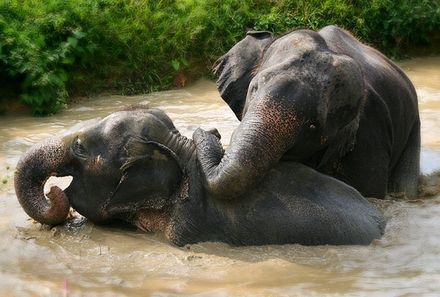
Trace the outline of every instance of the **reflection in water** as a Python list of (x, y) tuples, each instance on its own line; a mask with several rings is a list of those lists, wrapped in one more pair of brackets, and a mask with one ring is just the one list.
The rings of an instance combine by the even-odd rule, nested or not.
[[(202, 81), (186, 89), (133, 97), (111, 96), (101, 97), (72, 107), (58, 115), (49, 118), (9, 117), (0, 119), (0, 257), (0, 295), (35, 296), (128, 296), (160, 296), (201, 294), (205, 296), (283, 296), (302, 295), (311, 296), (351, 294), (355, 295), (382, 296), (436, 294), (440, 289), (440, 197), (414, 204), (401, 202), (392, 204), (385, 212), (389, 220), (384, 238), (367, 247), (337, 246), (305, 247), (294, 245), (232, 248), (220, 243), (203, 243), (180, 249), (169, 245), (160, 237), (129, 230), (107, 229), (89, 224), (68, 225), (49, 229), (29, 220), (18, 204), (13, 189), (13, 170), (20, 155), (33, 144), (56, 133), (62, 133), (74, 125), (98, 116), (104, 116), (126, 105), (140, 103), (164, 109), (171, 117), (179, 130), (189, 138), (198, 126), (205, 128), (217, 127), (222, 135), (222, 142), (226, 144), (238, 122), (227, 106), (221, 101), (212, 82)], [(422, 171), (427, 172), (440, 167), (440, 134), (440, 57), (405, 61), (402, 65), (416, 85), (420, 100), (424, 152), (422, 156)]]

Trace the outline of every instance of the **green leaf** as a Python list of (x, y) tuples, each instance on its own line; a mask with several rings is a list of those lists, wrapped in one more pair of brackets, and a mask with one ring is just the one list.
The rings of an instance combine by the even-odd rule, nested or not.
[(175, 71), (179, 71), (180, 67), (180, 62), (178, 60), (174, 59), (171, 61), (171, 65)]
[(76, 39), (80, 39), (84, 38), (87, 34), (84, 32), (79, 31), (75, 31), (74, 30), (73, 35)]
[(65, 57), (61, 60), (62, 64), (68, 65), (72, 65), (73, 64), (75, 59), (72, 57), (68, 56), (66, 57)]
[(182, 58), (181, 61), (184, 66), (187, 67), (189, 66), (189, 64), (188, 60), (187, 60), (184, 58)]
[(76, 48), (78, 44), (78, 39), (73, 37), (68, 37), (67, 42), (72, 48)]

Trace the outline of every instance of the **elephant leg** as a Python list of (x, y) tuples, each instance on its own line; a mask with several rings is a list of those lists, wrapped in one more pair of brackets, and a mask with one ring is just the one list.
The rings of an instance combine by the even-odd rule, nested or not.
[(418, 181), (420, 170), (420, 123), (418, 120), (413, 127), (406, 146), (396, 165), (393, 168), (389, 181), (388, 192), (393, 193), (405, 193), (408, 198), (416, 197), (418, 193)]
[[(356, 189), (365, 197), (372, 197), (382, 199), (386, 196), (389, 181), (390, 167), (390, 162), (392, 154), (392, 124), (387, 108), (378, 94), (371, 90), (368, 94), (368, 98), (364, 107), (364, 112), (360, 119), (359, 128), (357, 132), (356, 141), (353, 150), (339, 160), (331, 161), (318, 169), (321, 172), (332, 176), (352, 186)], [(364, 116), (366, 115), (375, 115), (373, 116)]]
[(388, 172), (389, 162), (388, 163), (389, 157), (386, 153), (381, 152), (377, 149), (371, 149), (372, 153), (359, 153), (356, 151), (348, 154), (341, 162), (337, 162), (326, 167), (320, 169), (321, 172), (332, 176), (348, 184), (356, 189), (365, 197), (372, 197), (380, 199), (384, 198), (387, 192), (387, 186), (389, 171)]

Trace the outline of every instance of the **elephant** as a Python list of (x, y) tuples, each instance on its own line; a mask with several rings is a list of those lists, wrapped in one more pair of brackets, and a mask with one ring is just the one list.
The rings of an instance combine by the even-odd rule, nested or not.
[[(198, 159), (194, 141), (180, 134), (169, 117), (159, 109), (137, 106), (111, 114), (103, 119), (92, 120), (85, 125), (44, 141), (30, 148), (19, 160), (15, 174), (15, 190), (20, 204), (29, 216), (42, 223), (52, 225), (65, 222), (70, 206), (89, 220), (98, 224), (121, 222), (129, 223), (145, 231), (163, 234), (170, 243), (178, 246), (207, 241), (221, 241), (235, 246), (296, 243), (306, 245), (335, 244), (368, 244), (382, 236), (386, 224), (382, 214), (353, 188), (338, 180), (320, 173), (302, 164), (294, 162), (282, 162), (269, 170), (265, 180), (236, 200), (215, 199), (204, 189), (204, 179)], [(69, 176), (73, 176), (73, 182), (64, 191), (56, 186), (52, 187), (46, 198), (43, 192), (44, 185), (49, 176)], [(220, 142), (214, 130), (207, 142)]]
[(277, 38), (269, 31), (251, 31), (216, 62), (214, 67), (219, 93), (241, 122), (231, 138), (231, 144), (223, 154), (218, 154), (218, 143), (206, 141), (212, 136), (207, 132), (200, 129), (195, 131), (193, 137), (205, 180), (204, 185), (209, 194), (220, 199), (235, 199), (263, 180), (266, 173), (280, 162), (289, 161), (299, 162), (340, 180), (354, 187), (365, 197), (384, 198), (387, 193), (405, 193), (407, 197), (417, 196), (420, 155), (420, 123), (416, 91), (411, 82), (400, 68), (378, 51), (359, 42), (348, 32), (335, 26), (328, 26), (317, 32), (309, 30), (297, 30)]

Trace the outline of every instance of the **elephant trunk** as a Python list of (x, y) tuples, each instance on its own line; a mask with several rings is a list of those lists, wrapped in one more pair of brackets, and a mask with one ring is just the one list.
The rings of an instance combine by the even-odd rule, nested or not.
[(21, 205), (27, 214), (34, 219), (42, 224), (55, 225), (63, 222), (66, 218), (68, 214), (70, 206), (68, 198), (64, 192), (57, 187), (53, 187), (48, 195), (48, 200), (44, 194), (44, 184), (50, 176), (56, 176), (60, 167), (67, 163), (69, 158), (69, 152), (60, 138), (52, 138), (42, 143), (34, 146), (21, 158), (17, 165), (14, 181), (16, 194)]
[(194, 156), (195, 150), (195, 145), (192, 139), (189, 139), (182, 135), (176, 130), (169, 133), (164, 143), (172, 152), (176, 155), (178, 163), (182, 170), (186, 167), (190, 159)]

